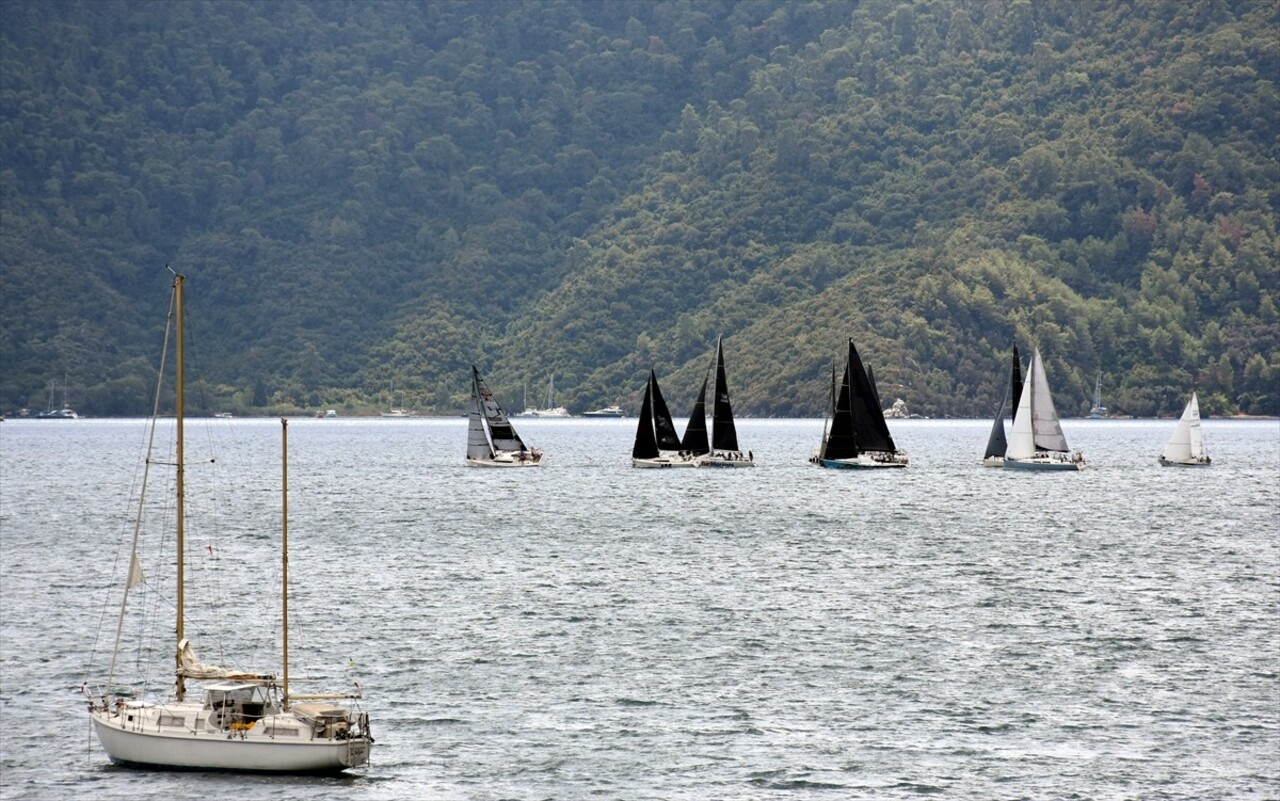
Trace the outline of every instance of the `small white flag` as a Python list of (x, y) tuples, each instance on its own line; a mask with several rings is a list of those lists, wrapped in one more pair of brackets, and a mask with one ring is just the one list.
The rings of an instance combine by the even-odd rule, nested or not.
[(131, 555), (131, 561), (128, 574), (127, 584), (127, 588), (131, 589), (143, 584), (145, 580), (145, 576), (141, 565), (136, 553)]

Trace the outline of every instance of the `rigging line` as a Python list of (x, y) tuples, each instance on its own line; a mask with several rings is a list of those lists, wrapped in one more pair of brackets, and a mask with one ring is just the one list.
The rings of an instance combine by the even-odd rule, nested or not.
[(130, 566), (118, 619), (112, 656), (107, 679), (107, 687), (111, 688), (114, 679), (120, 640), (129, 593), (132, 588), (134, 576), (133, 569), (137, 559), (137, 552), (143, 516), (145, 492), (149, 477), (150, 459), (154, 442), (165, 365), (176, 305), (176, 290), (171, 296), (169, 312), (167, 319), (153, 403), (151, 430), (147, 446), (147, 456), (142, 479), (142, 490), (139, 494), (138, 511), (134, 528), (130, 556)]

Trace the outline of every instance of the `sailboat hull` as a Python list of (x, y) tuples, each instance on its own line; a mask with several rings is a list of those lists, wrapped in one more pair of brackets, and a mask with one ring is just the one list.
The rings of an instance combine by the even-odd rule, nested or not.
[(1033, 471), (1079, 471), (1084, 469), (1084, 463), (1082, 458), (1070, 458), (1063, 454), (1055, 454), (1051, 456), (1039, 455), (1025, 459), (1014, 459), (1006, 457), (1003, 462), (1004, 469), (1026, 470)]
[(536, 467), (540, 466), (542, 459), (542, 453), (527, 454), (523, 455), (511, 452), (499, 452), (488, 458), (479, 458), (467, 457), (465, 461), (468, 466), (486, 468), (507, 468)]
[(1204, 457), (1200, 460), (1193, 459), (1189, 460), (1171, 460), (1161, 456), (1157, 459), (1162, 466), (1171, 467), (1209, 467), (1212, 463), (1209, 457)]
[(899, 454), (882, 454), (862, 453), (855, 457), (844, 459), (832, 459), (816, 458), (815, 463), (822, 467), (832, 469), (851, 469), (855, 470), (878, 469), (905, 468), (909, 463), (907, 457)]
[(209, 770), (276, 773), (335, 773), (367, 764), (373, 741), (365, 736), (346, 739), (300, 739), (292, 741), (258, 732), (262, 725), (248, 732), (209, 731), (199, 728), (160, 726), (160, 710), (181, 711), (171, 706), (125, 710), (118, 716), (102, 709), (91, 715), (95, 731), (110, 759), (117, 764), (156, 769)]
[(648, 458), (632, 458), (632, 467), (648, 469), (661, 468), (690, 467), (696, 466), (696, 462), (694, 459), (680, 456), (671, 456), (663, 455), (658, 457)]
[(985, 467), (996, 468), (1003, 468), (1005, 461), (1004, 457), (996, 456), (984, 458), (981, 464)]
[(739, 451), (730, 452), (714, 452), (697, 457), (694, 461), (694, 465), (698, 467), (727, 468), (755, 467), (753, 456), (749, 453), (745, 454)]

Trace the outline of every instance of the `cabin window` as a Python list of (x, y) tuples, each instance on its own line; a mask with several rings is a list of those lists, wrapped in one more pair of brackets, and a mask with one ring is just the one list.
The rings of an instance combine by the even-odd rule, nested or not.
[(185, 727), (185, 718), (181, 716), (161, 713), (158, 720), (158, 726)]
[(276, 727), (268, 726), (266, 729), (266, 735), (274, 737), (298, 737), (301, 731), (295, 727)]

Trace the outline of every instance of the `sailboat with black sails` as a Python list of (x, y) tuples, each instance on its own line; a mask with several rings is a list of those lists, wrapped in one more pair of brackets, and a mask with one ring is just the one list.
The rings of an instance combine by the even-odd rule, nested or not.
[(475, 467), (533, 467), (541, 465), (544, 453), (540, 449), (528, 447), (516, 431), (509, 418), (473, 364), (472, 401), (470, 410), (466, 464)]
[(821, 444), (809, 461), (819, 466), (836, 469), (877, 469), (905, 467), (910, 463), (906, 453), (898, 449), (888, 429), (878, 398), (878, 394), (860, 358), (852, 339), (850, 339), (844, 372), (838, 391), (835, 386), (835, 371), (832, 367), (832, 404), (830, 422)]
[(1007, 441), (1004, 425), (1006, 401), (1012, 399), (1011, 409), (1017, 410), (1022, 390), (1022, 381), (1019, 352), (1016, 343), (1013, 347), (1011, 373), (1008, 387), (1002, 397), (1000, 405), (994, 420), (982, 462), (983, 466), (1002, 468), (1007, 450)]

